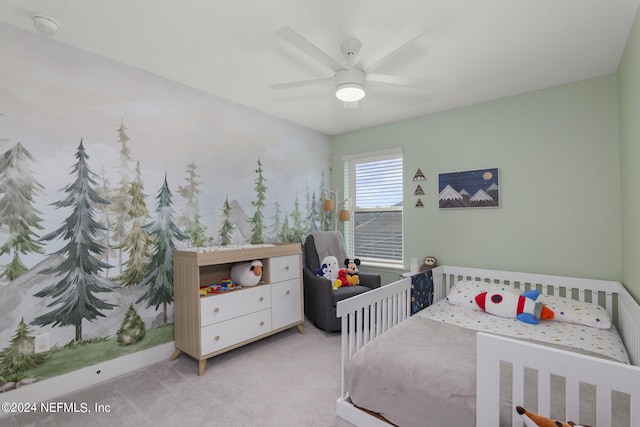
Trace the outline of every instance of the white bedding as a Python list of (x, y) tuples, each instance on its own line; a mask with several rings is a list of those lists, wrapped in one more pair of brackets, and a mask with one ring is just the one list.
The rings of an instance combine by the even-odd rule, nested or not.
[(516, 319), (498, 317), (484, 312), (470, 309), (466, 307), (449, 304), (446, 300), (442, 300), (418, 312), (416, 316), (439, 321), (474, 330), (492, 333), (516, 338), (532, 340), (557, 345), (562, 345), (601, 355), (623, 363), (629, 363), (629, 358), (623, 343), (614, 326), (609, 329), (598, 329), (587, 326), (555, 321), (541, 321), (536, 325), (528, 324)]

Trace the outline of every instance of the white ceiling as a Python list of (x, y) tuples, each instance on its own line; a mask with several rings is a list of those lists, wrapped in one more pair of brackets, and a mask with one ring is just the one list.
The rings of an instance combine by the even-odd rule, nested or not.
[[(0, 0), (0, 21), (35, 32), (31, 16), (38, 14), (48, 15), (59, 23), (59, 29), (52, 39), (123, 63), (331, 135), (364, 128), (607, 74), (617, 70), (640, 0), (238, 0)], [(270, 84), (332, 76), (333, 72), (277, 37), (273, 31), (288, 25), (337, 60), (342, 60), (339, 45), (346, 38), (357, 38), (363, 43), (360, 57), (364, 57), (406, 26), (418, 22), (429, 31), (378, 68), (376, 72), (408, 77), (438, 80), (430, 91), (367, 83), (367, 94), (356, 109), (346, 109), (335, 97), (331, 85), (307, 87), (277, 91)]]

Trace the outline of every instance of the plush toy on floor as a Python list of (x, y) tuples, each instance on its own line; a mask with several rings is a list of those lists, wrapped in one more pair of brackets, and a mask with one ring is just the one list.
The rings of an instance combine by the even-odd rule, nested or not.
[(258, 259), (250, 262), (237, 263), (232, 266), (230, 273), (231, 280), (237, 285), (248, 286), (254, 286), (258, 284), (262, 275), (262, 263)]
[(563, 422), (551, 419), (532, 412), (527, 410), (520, 406), (516, 406), (516, 411), (521, 417), (526, 427), (588, 427), (590, 426), (578, 425), (571, 421), (567, 422)]
[(483, 292), (475, 296), (476, 304), (483, 310), (488, 313), (502, 317), (511, 318), (515, 318), (526, 323), (533, 324), (538, 324), (539, 319), (550, 320), (554, 319), (554, 312), (541, 302), (534, 301), (539, 297), (540, 293), (538, 290), (531, 290), (520, 294), (511, 291), (497, 292)]

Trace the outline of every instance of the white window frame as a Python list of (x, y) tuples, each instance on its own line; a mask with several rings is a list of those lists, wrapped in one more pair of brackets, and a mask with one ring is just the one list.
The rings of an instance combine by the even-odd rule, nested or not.
[(399, 259), (368, 257), (355, 253), (355, 230), (354, 223), (357, 212), (375, 212), (379, 211), (400, 212), (404, 223), (403, 212), (403, 206), (392, 206), (381, 208), (356, 208), (355, 191), (356, 191), (355, 172), (356, 164), (391, 159), (401, 158), (404, 164), (402, 148), (398, 147), (389, 149), (377, 151), (353, 154), (343, 156), (342, 159), (344, 166), (344, 192), (347, 206), (352, 214), (352, 220), (344, 223), (344, 235), (348, 253), (350, 257), (358, 257), (364, 265), (386, 268), (398, 268), (402, 269), (404, 264), (404, 227), (401, 227), (402, 233), (401, 253)]

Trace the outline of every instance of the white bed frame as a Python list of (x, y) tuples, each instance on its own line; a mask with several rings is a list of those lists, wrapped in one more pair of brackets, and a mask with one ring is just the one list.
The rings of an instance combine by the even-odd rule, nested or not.
[[(631, 427), (640, 427), (640, 322), (640, 306), (619, 282), (449, 266), (439, 266), (433, 270), (434, 288), (434, 303), (444, 298), (452, 286), (461, 280), (476, 280), (509, 285), (523, 290), (537, 289), (543, 294), (566, 296), (582, 301), (596, 302), (606, 308), (612, 317), (624, 342), (631, 361), (629, 365), (483, 333), (477, 333), (477, 368), (477, 372), (476, 427), (499, 426), (500, 377), (499, 372), (501, 360), (513, 364), (513, 427), (524, 425), (515, 411), (515, 405), (523, 405), (525, 367), (538, 371), (538, 408), (527, 408), (545, 416), (550, 416), (550, 377), (555, 374), (566, 379), (566, 420), (579, 421), (579, 387), (581, 382), (596, 385), (596, 414), (598, 427), (611, 426), (611, 390), (619, 391), (630, 395)], [(352, 405), (345, 384), (346, 365), (353, 355), (367, 343), (410, 316), (410, 278), (404, 278), (396, 282), (337, 303), (337, 314), (342, 323), (342, 388), (336, 409), (337, 415), (357, 426), (390, 426), (387, 422)]]

